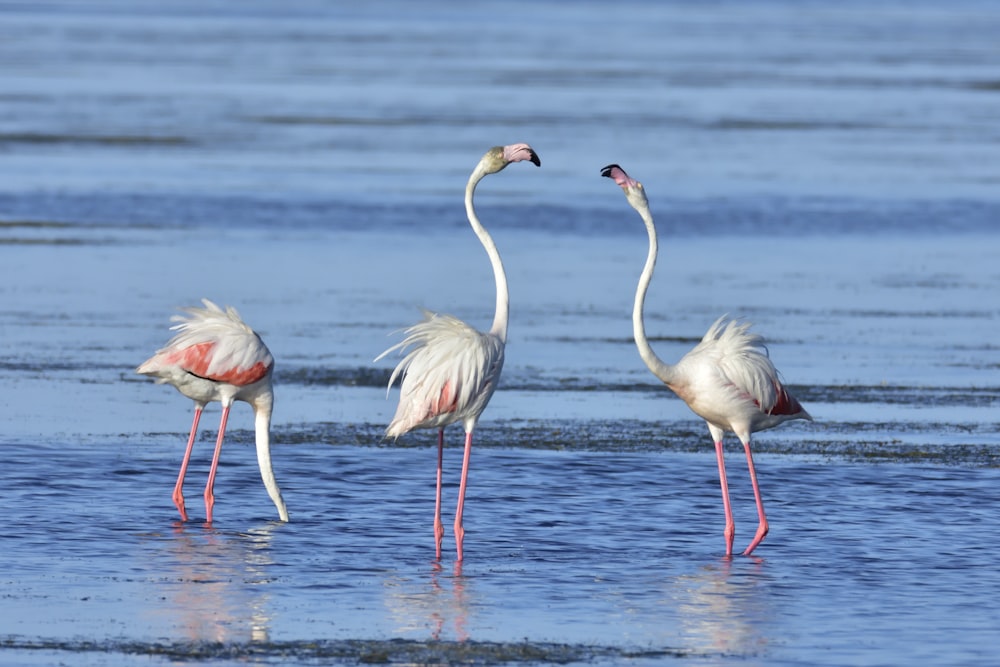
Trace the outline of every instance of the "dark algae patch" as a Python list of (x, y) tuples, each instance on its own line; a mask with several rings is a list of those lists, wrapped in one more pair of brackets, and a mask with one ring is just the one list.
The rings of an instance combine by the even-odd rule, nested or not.
[[(753, 452), (785, 456), (814, 456), (855, 462), (940, 464), (967, 467), (1000, 467), (1000, 444), (983, 443), (982, 439), (1000, 430), (1000, 423), (973, 424), (887, 421), (883, 422), (820, 422), (798, 425), (777, 437), (768, 433), (756, 435)], [(695, 453), (712, 451), (704, 422), (693, 419), (683, 421), (595, 420), (591, 421), (563, 420), (483, 421), (477, 428), (476, 448), (520, 448), (563, 451), (636, 453), (641, 452), (674, 452)], [(288, 424), (277, 426), (274, 431), (275, 442), (294, 444), (326, 443), (332, 446), (356, 446), (416, 448), (429, 447), (433, 441), (418, 434), (394, 441), (384, 439), (384, 424), (365, 423), (313, 422), (306, 424)], [(234, 442), (253, 443), (253, 433), (248, 430), (233, 430), (231, 437)], [(462, 444), (445, 438), (449, 446)], [(739, 447), (730, 435), (729, 445)]]
[(279, 664), (321, 661), (347, 664), (422, 665), (564, 664), (603, 660), (613, 660), (681, 658), (696, 655), (695, 651), (666, 648), (640, 650), (605, 646), (593, 646), (538, 642), (424, 641), (398, 639), (368, 640), (361, 639), (238, 643), (198, 642), (163, 642), (26, 639), (18, 637), (7, 637), (0, 646), (4, 650), (52, 652), (62, 654), (101, 653), (156, 657), (172, 661), (252, 661), (257, 664)]

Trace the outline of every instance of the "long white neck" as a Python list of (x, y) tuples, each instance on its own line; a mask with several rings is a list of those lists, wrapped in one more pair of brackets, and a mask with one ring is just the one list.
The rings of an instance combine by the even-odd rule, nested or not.
[(289, 520), (288, 513), (272, 469), (270, 453), (270, 427), (273, 399), (272, 394), (268, 393), (257, 398), (252, 404), (254, 408), (255, 416), (256, 450), (262, 480), (270, 497), (274, 503), (278, 511), (280, 519), (287, 522)]
[(490, 332), (498, 336), (502, 343), (506, 342), (509, 318), (509, 296), (506, 275), (499, 253), (491, 236), (479, 220), (474, 209), (473, 197), (477, 184), (486, 174), (481, 165), (471, 175), (466, 188), (465, 203), (467, 214), (470, 224), (486, 251), (492, 265), (496, 286), (496, 306), (494, 319)]
[(633, 313), (633, 331), (635, 340), (640, 356), (651, 372), (666, 384), (670, 384), (675, 375), (674, 367), (662, 361), (651, 348), (645, 332), (643, 315), (645, 298), (655, 267), (658, 251), (658, 244), (656, 231), (651, 214), (647, 205), (637, 209), (644, 222), (647, 229), (649, 240), (649, 250), (643, 270), (640, 276), (636, 292)]

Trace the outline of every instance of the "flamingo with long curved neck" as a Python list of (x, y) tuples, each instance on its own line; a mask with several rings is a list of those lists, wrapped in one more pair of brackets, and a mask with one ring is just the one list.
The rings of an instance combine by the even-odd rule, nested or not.
[(762, 501), (751, 451), (751, 433), (770, 428), (788, 420), (812, 418), (786, 389), (769, 357), (762, 336), (748, 332), (751, 325), (722, 316), (711, 326), (698, 345), (686, 354), (673, 366), (660, 359), (649, 344), (644, 325), (644, 302), (653, 274), (658, 253), (657, 234), (643, 185), (631, 177), (617, 164), (603, 167), (601, 175), (612, 179), (622, 188), (629, 203), (639, 214), (645, 224), (649, 239), (649, 250), (637, 287), (632, 316), (634, 337), (640, 356), (648, 368), (698, 415), (705, 420), (715, 446), (726, 521), (725, 531), (726, 555), (731, 556), (735, 532), (723, 453), (723, 436), (726, 431), (735, 433), (744, 446), (757, 508), (759, 523), (755, 536), (743, 553), (748, 556), (761, 543), (769, 529)]
[(465, 448), (454, 526), (458, 562), (462, 561), (464, 538), (463, 516), (473, 432), (496, 387), (503, 365), (509, 318), (509, 298), (506, 274), (496, 245), (476, 214), (473, 200), (476, 187), (485, 176), (502, 171), (508, 164), (527, 160), (540, 167), (540, 159), (527, 143), (491, 147), (472, 171), (465, 189), (465, 205), (469, 223), (482, 244), (490, 260), (496, 284), (496, 306), (493, 324), (488, 332), (482, 333), (454, 316), (425, 312), (425, 318), (405, 331), (404, 339), (378, 356), (376, 362), (395, 350), (405, 354), (390, 376), (389, 389), (401, 376), (399, 401), (395, 415), (386, 431), (386, 436), (396, 438), (414, 429), (438, 428), (437, 481), (434, 526), (436, 557), (440, 559), (444, 529), (441, 520), (442, 470), (445, 426), (461, 421), (465, 430)]
[(183, 315), (174, 316), (176, 335), (160, 350), (136, 369), (137, 373), (153, 377), (157, 383), (167, 383), (195, 402), (194, 418), (172, 498), (183, 520), (188, 520), (183, 493), (183, 485), (202, 411), (209, 402), (218, 401), (222, 404), (222, 413), (214, 453), (204, 494), (207, 522), (212, 523), (214, 502), (214, 485), (230, 409), (236, 399), (247, 402), (254, 409), (257, 457), (262, 480), (269, 496), (276, 507), (281, 521), (289, 521), (287, 509), (273, 472), (270, 454), (270, 426), (273, 403), (272, 379), (274, 360), (260, 336), (245, 323), (234, 308), (228, 307), (224, 310), (209, 300), (203, 299), (204, 308), (186, 308)]

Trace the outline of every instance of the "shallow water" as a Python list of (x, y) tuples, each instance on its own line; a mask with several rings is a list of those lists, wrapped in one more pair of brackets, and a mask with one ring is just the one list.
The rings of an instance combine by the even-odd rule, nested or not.
[[(802, 665), (993, 664), (1000, 584), (992, 559), (1000, 464), (997, 227), (997, 10), (989, 3), (731, 3), (507, 3), (504, 10), (381, 2), (343, 9), (322, 3), (175, 3), (157, 7), (110, 1), (0, 4), (0, 344), (3, 541), (0, 662), (15, 664), (657, 664), (666, 663)], [(642, 223), (599, 169), (616, 161), (645, 183), (660, 228), (661, 256), (647, 306), (647, 329), (664, 360), (680, 357), (722, 312), (748, 317), (767, 338), (772, 357), (815, 420), (757, 434), (755, 457), (772, 532), (752, 558), (724, 559), (717, 472), (706, 427), (642, 367), (631, 338), (631, 299), (646, 249)], [(461, 456), (459, 430), (447, 433), (444, 559), (433, 561), (434, 434), (424, 431), (390, 443), (380, 437), (395, 405), (384, 389), (393, 360), (371, 363), (426, 306), (488, 324), (494, 295), (488, 264), (464, 219), (460, 195), (469, 169), (490, 144), (529, 140), (543, 166), (515, 165), (481, 185), (476, 202), (505, 259), (512, 295), (511, 334), (503, 380), (476, 433), (466, 517), (466, 562), (456, 567), (450, 528)], [(235, 407), (216, 488), (215, 523), (206, 527), (200, 495), (219, 411), (207, 412), (186, 489), (192, 522), (180, 523), (169, 497), (191, 416), (190, 402), (132, 371), (167, 339), (170, 313), (205, 296), (234, 305), (261, 332), (277, 360), (273, 463), (293, 520), (280, 525), (255, 471), (249, 408)], [(741, 448), (731, 439), (727, 451), (739, 549), (750, 539), (756, 518)]]
[[(944, 466), (831, 463), (805, 457), (762, 457), (774, 529), (757, 558), (721, 559), (717, 487), (711, 454), (542, 451), (486, 447), (475, 452), (465, 564), (459, 569), (449, 555), (433, 564), (426, 500), (432, 492), (432, 457), (426, 449), (304, 445), (281, 448), (279, 459), (293, 522), (273, 522), (247, 446), (234, 445), (219, 481), (216, 525), (176, 522), (163, 493), (173, 472), (174, 448), (123, 443), (98, 449), (87, 445), (47, 451), (46, 477), (39, 475), (34, 446), (7, 446), (11, 470), (4, 482), (18, 510), (9, 518), (5, 554), (17, 566), (7, 588), (19, 611), (5, 623), (17, 649), (85, 651), (83, 637), (98, 651), (156, 654), (180, 661), (207, 658), (302, 664), (332, 657), (360, 659), (384, 651), (393, 662), (424, 651), (488, 662), (523, 649), (554, 661), (619, 660), (631, 654), (654, 661), (673, 654), (714, 662), (747, 658), (776, 663), (850, 664), (946, 655), (957, 663), (987, 657), (996, 619), (982, 605), (999, 583), (990, 557), (997, 471)], [(734, 483), (739, 525), (750, 526), (748, 489)], [(931, 529), (919, 518), (944, 514), (948, 519)], [(448, 451), (446, 474), (454, 480), (458, 458)], [(87, 461), (93, 475), (80, 475), (79, 462)], [(965, 586), (975, 572), (976, 588)]]

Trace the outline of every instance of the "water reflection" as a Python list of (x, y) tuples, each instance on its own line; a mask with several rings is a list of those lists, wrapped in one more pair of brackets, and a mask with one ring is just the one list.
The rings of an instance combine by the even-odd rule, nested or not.
[(430, 639), (464, 641), (469, 639), (468, 629), (471, 589), (470, 580), (463, 576), (461, 563), (454, 563), (451, 573), (446, 573), (440, 563), (436, 562), (431, 565), (430, 571), (413, 580), (386, 581), (386, 604), (394, 622), (395, 630), (403, 636), (413, 635), (422, 638), (429, 635)]
[(697, 651), (712, 654), (743, 655), (754, 654), (767, 648), (770, 641), (768, 628), (773, 626), (775, 597), (768, 589), (769, 579), (765, 573), (763, 559), (752, 558), (740, 558), (734, 565), (734, 559), (726, 559), (705, 565), (693, 572), (680, 575), (670, 583), (676, 604), (683, 644)]
[(267, 571), (274, 563), (271, 554), (272, 533), (281, 523), (269, 522), (243, 533), (228, 533), (208, 527), (184, 524), (177, 522), (171, 534), (164, 536), (153, 556), (152, 571), (161, 572), (165, 584), (157, 589), (161, 594), (161, 602), (150, 611), (164, 619), (177, 635), (192, 641), (231, 642), (269, 642), (271, 617), (268, 609), (270, 576)]

